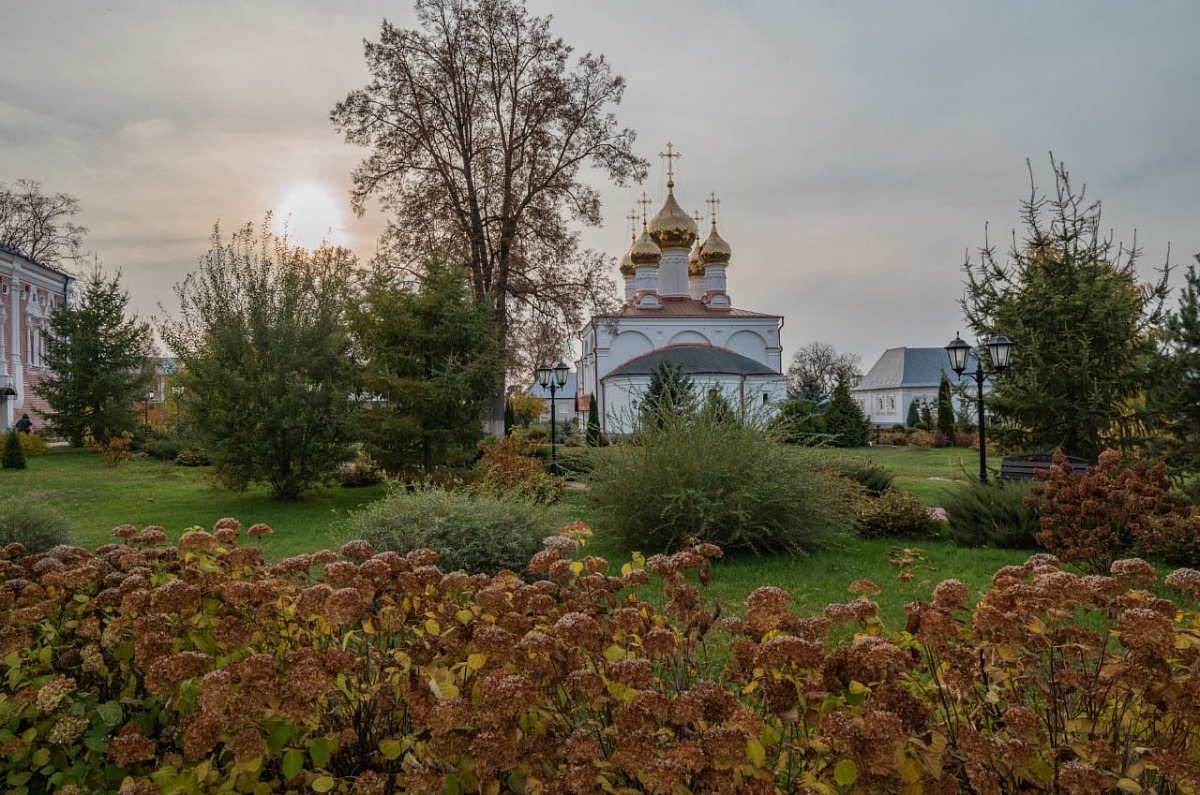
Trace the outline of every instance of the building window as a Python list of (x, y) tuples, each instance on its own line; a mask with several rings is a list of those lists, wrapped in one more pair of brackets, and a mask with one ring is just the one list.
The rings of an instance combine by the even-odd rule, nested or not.
[(895, 408), (895, 400), (894, 396), (888, 396), (888, 408), (890, 412), (894, 412)]
[(884, 402), (882, 397), (878, 397), (878, 410), (882, 412), (884, 408)]
[(769, 400), (769, 394), (767, 393), (763, 393), (762, 398), (762, 402), (764, 406), (768, 404)]

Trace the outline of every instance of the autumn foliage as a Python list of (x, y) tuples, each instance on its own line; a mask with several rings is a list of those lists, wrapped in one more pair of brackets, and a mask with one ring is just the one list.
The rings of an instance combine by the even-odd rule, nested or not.
[[(1000, 793), (1195, 792), (1200, 785), (1200, 621), (1195, 608), (1200, 572), (1181, 569), (1166, 579), (1186, 596), (1180, 605), (1143, 590), (1156, 571), (1140, 559), (1117, 561), (1109, 574), (1078, 577), (1045, 553), (1000, 571), (972, 610), (966, 585), (950, 579), (913, 604), (905, 631), (890, 631), (879, 619), (871, 581), (851, 584), (852, 599), (812, 618), (795, 615), (787, 592), (767, 586), (752, 593), (737, 616), (724, 620), (700, 595), (720, 549), (699, 543), (671, 556), (636, 557), (617, 572), (581, 551), (588, 529), (576, 522), (547, 540), (524, 576), (441, 573), (429, 551), (378, 554), (365, 542), (268, 564), (257, 546), (242, 545), (238, 523), (227, 518), (210, 533), (194, 529), (171, 548), (161, 527), (115, 529), (119, 542), (91, 551), (63, 546), (35, 555), (12, 543), (0, 552), (0, 751), (8, 792), (119, 792), (560, 793)], [(912, 581), (910, 556), (898, 559), (902, 580)]]
[(1173, 563), (1194, 563), (1200, 561), (1200, 522), (1192, 507), (1170, 495), (1171, 484), (1161, 463), (1152, 467), (1143, 459), (1130, 466), (1123, 466), (1119, 454), (1111, 449), (1101, 454), (1098, 464), (1082, 472), (1075, 472), (1061, 451), (1055, 451), (1050, 470), (1037, 472), (1040, 483), (1031, 489), (1035, 497), (1027, 498), (1025, 503), (1041, 512), (1041, 530), (1037, 535), (1038, 543), (1065, 561), (1093, 573), (1104, 573), (1115, 559), (1132, 554), (1158, 555)]

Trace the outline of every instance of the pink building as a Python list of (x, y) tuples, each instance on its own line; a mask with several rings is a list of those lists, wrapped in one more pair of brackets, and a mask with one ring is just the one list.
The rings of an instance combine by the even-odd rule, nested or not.
[(49, 320), (51, 311), (67, 302), (71, 278), (68, 274), (29, 258), (0, 243), (0, 398), (4, 398), (4, 406), (0, 408), (0, 431), (6, 431), (24, 414), (28, 414), (36, 430), (45, 424), (36, 411), (49, 409), (46, 404), (33, 389), (47, 374), (45, 363), (45, 338), (50, 332)]

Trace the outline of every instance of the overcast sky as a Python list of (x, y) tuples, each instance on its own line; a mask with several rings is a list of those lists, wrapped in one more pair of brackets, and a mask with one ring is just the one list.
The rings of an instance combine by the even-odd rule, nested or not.
[[(1029, 188), (1028, 157), (1039, 186), (1052, 188), (1051, 151), (1104, 207), (1104, 227), (1128, 243), (1136, 232), (1147, 277), (1167, 258), (1185, 265), (1200, 248), (1200, 2), (818, 2), (730, 0), (529, 0), (533, 13), (554, 13), (553, 29), (579, 52), (603, 52), (629, 83), (617, 119), (638, 132), (637, 152), (653, 162), (649, 179), (635, 190), (603, 186), (605, 226), (585, 232), (587, 246), (621, 256), (629, 240), (626, 216), (643, 188), (659, 206), (665, 193), (665, 168), (657, 155), (670, 140), (683, 155), (677, 166), (677, 196), (688, 211), (702, 210), (710, 190), (721, 198), (719, 224), (733, 251), (728, 287), (735, 306), (785, 316), (784, 357), (813, 339), (862, 355), (864, 370), (889, 346), (942, 346), (960, 329), (963, 255), (983, 244), (985, 222), (1000, 245), (1008, 241)], [(0, 74), (0, 183), (27, 178), (80, 199), (88, 247), (110, 268), (120, 268), (136, 311), (146, 316), (179, 309), (172, 289), (196, 264), (218, 219), (226, 229), (290, 207), (298, 239), (333, 226), (334, 236), (368, 259), (383, 220), (375, 210), (356, 220), (348, 208), (349, 172), (366, 153), (343, 142), (327, 119), (334, 103), (367, 81), (361, 40), (377, 38), (381, 19), (411, 25), (409, 2), (180, 1), (110, 2), (0, 0), (4, 61)]]

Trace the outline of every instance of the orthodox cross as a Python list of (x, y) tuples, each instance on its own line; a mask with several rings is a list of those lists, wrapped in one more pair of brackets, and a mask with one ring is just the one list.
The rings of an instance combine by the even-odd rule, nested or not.
[(697, 210), (691, 216), (697, 226), (698, 230), (702, 221), (702, 216)]
[(637, 202), (642, 208), (642, 216), (643, 224), (646, 224), (647, 214), (647, 208), (651, 202), (643, 191), (641, 197)]
[(705, 200), (708, 205), (709, 203), (713, 226), (715, 226), (716, 222), (716, 215), (717, 207), (720, 203), (720, 199), (716, 198), (715, 192), (712, 192), (709, 199)]
[(635, 210), (631, 210), (630, 214), (626, 216), (626, 219), (630, 221), (631, 225), (631, 240), (636, 240), (636, 226), (637, 214)]
[(659, 152), (659, 157), (667, 159), (667, 167), (668, 187), (673, 187), (673, 159), (680, 158), (682, 153), (673, 152), (673, 144), (668, 141), (666, 153)]

